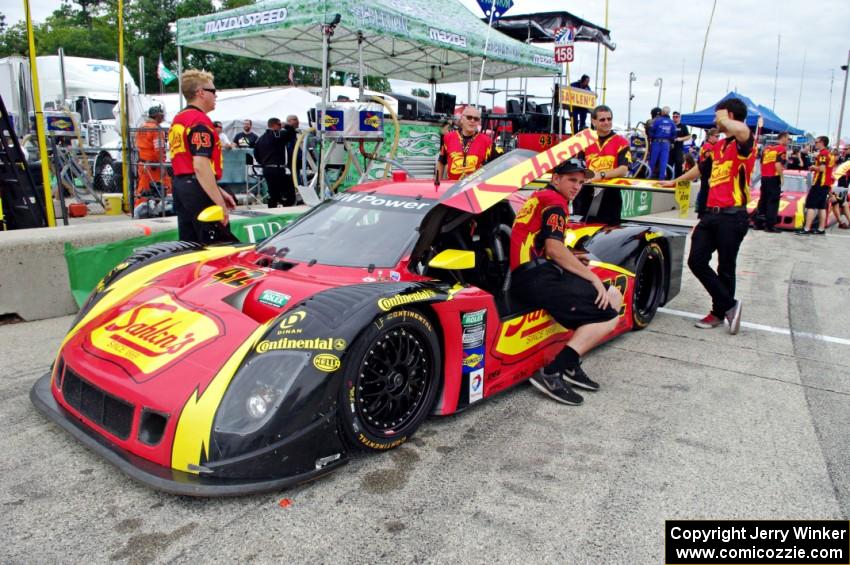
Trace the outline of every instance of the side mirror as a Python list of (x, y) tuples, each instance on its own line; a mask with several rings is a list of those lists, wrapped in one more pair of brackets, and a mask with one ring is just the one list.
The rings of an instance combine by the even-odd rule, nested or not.
[(469, 251), (448, 249), (441, 252), (429, 261), (429, 267), (450, 270), (460, 270), (471, 269), (475, 267), (475, 255), (473, 251)]
[(206, 208), (199, 213), (197, 217), (199, 221), (207, 223), (221, 222), (224, 218), (224, 212), (222, 208), (218, 205), (214, 205)]

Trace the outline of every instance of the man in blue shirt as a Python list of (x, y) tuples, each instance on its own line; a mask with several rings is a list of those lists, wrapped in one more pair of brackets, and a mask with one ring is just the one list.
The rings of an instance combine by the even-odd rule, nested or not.
[(652, 178), (657, 178), (660, 180), (666, 180), (667, 166), (669, 159), (672, 142), (675, 140), (677, 128), (670, 116), (670, 108), (665, 106), (662, 110), (660, 115), (652, 122), (649, 133), (652, 143), (650, 150), (650, 169), (652, 172)]

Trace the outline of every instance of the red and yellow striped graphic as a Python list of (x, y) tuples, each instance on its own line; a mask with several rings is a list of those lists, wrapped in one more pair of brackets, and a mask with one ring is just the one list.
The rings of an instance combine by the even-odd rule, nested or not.
[(487, 180), (473, 180), (459, 192), (448, 197), (442, 204), (473, 213), (481, 213), (543, 175), (559, 164), (579, 154), (597, 140), (596, 133), (589, 129), (585, 129), (553, 147), (530, 158)]

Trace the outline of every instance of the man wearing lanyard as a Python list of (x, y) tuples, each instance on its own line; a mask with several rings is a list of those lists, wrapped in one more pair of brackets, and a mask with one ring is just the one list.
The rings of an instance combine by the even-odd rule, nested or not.
[(446, 178), (450, 180), (459, 180), (475, 171), (492, 158), (496, 154), (492, 142), (488, 136), (478, 131), (481, 120), (479, 110), (472, 106), (467, 106), (462, 111), (459, 130), (450, 131), (443, 135), (437, 166), (438, 178)]
[[(597, 134), (597, 141), (585, 150), (584, 155), (589, 169), (594, 173), (591, 182), (596, 182), (627, 176), (631, 157), (629, 142), (626, 138), (613, 132), (613, 115), (609, 106), (599, 105), (591, 111), (591, 123)], [(597, 211), (592, 210), (595, 193), (594, 186), (583, 186), (573, 202), (573, 212), (578, 215), (588, 216), (587, 221), (591, 220), (589, 214), (593, 212), (592, 220), (611, 225), (618, 225), (621, 219), (622, 199), (620, 188), (615, 186), (608, 186), (604, 189)]]
[[(168, 137), (172, 167), (174, 172), (173, 189), (174, 207), (178, 221), (178, 235), (180, 240), (207, 243), (230, 241), (234, 239), (227, 228), (229, 217), (227, 210), (235, 208), (235, 202), (231, 196), (218, 187), (217, 181), (222, 176), (222, 161), (220, 141), (215, 133), (213, 123), (207, 115), (216, 106), (216, 90), (211, 73), (197, 70), (186, 70), (181, 77), (182, 92), (188, 105), (174, 117)], [(224, 212), (221, 228), (201, 222), (197, 217), (201, 211), (214, 204), (220, 206)]]
[[(721, 326), (725, 317), (730, 334), (737, 334), (740, 328), (742, 306), (741, 301), (735, 299), (735, 273), (738, 250), (748, 230), (748, 216), (746, 205), (749, 200), (750, 178), (756, 155), (754, 136), (745, 122), (747, 114), (746, 104), (738, 98), (729, 98), (716, 105), (715, 122), (718, 129), (726, 134), (727, 138), (714, 144), (711, 156), (711, 171), (706, 208), (702, 217), (693, 230), (688, 266), (713, 299), (710, 313), (695, 324), (698, 328), (707, 329)], [(662, 181), (660, 185), (671, 188), (679, 181), (696, 179), (699, 174), (698, 168), (694, 168), (672, 181)], [(711, 257), (716, 250), (718, 257), (717, 273), (710, 266)]]

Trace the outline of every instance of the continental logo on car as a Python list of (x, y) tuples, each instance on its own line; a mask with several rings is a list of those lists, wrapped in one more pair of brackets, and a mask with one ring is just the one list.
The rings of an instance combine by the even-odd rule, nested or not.
[(477, 367), (481, 362), (484, 356), (477, 354), (471, 354), (464, 358), (463, 363), (466, 367), (473, 368)]
[(402, 294), (380, 299), (377, 304), (382, 311), (386, 312), (396, 307), (416, 302), (427, 300), (437, 296), (437, 292), (430, 290), (422, 290), (407, 294)]
[(274, 340), (261, 340), (254, 349), (259, 353), (277, 350), (301, 349), (314, 350), (337, 351), (343, 351), (347, 346), (346, 340), (341, 338), (321, 338), (299, 339), (282, 338)]
[(94, 330), (91, 334), (91, 340), (94, 347), (104, 352), (117, 356), (130, 362), (142, 373), (152, 374), (177, 358), (206, 343), (219, 335), (219, 328), (215, 321), (200, 312), (190, 310), (179, 304), (170, 296), (166, 295), (149, 301), (134, 308)]
[(315, 368), (321, 371), (330, 373), (339, 369), (341, 365), (340, 359), (336, 355), (325, 353), (316, 355), (313, 360), (313, 364)]
[(496, 343), (496, 352), (510, 356), (520, 354), (536, 346), (552, 336), (569, 331), (556, 322), (551, 316), (541, 309), (523, 315), (506, 321), (501, 327), (499, 337)]

